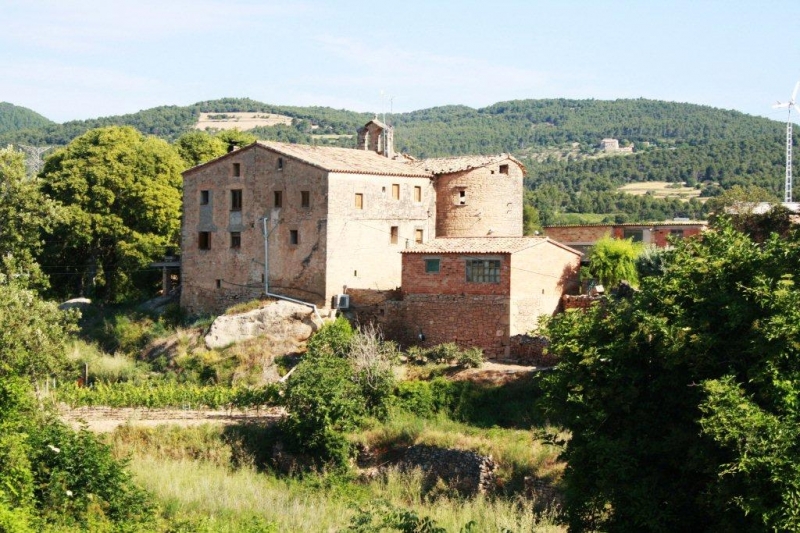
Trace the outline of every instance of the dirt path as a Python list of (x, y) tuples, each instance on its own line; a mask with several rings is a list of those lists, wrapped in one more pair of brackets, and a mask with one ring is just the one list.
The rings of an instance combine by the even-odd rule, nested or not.
[(167, 424), (187, 427), (210, 423), (215, 424), (229, 425), (247, 423), (274, 423), (283, 416), (283, 410), (279, 408), (263, 409), (259, 411), (251, 410), (247, 411), (162, 409), (92, 407), (83, 407), (72, 409), (66, 408), (61, 411), (61, 418), (75, 428), (86, 426), (90, 431), (100, 433), (109, 432), (126, 423), (137, 426), (150, 427)]

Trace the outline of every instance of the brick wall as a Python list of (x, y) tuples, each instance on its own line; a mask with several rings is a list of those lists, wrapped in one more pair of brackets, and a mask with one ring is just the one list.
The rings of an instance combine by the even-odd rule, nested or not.
[(588, 244), (593, 243), (605, 236), (610, 234), (612, 230), (612, 226), (608, 225), (602, 226), (551, 226), (542, 228), (544, 235), (554, 240), (568, 245), (577, 244)]
[[(436, 236), (441, 237), (461, 237), (493, 235), (498, 236), (522, 236), (523, 171), (514, 161), (506, 160), (489, 166), (456, 173), (439, 175), (435, 180), (437, 200)], [(508, 166), (508, 174), (499, 174), (500, 164)], [(465, 192), (465, 205), (461, 205), (460, 190)]]
[[(489, 359), (506, 356), (507, 333), (509, 322), (509, 303), (507, 297), (498, 295), (474, 295), (470, 296), (454, 295), (420, 294), (418, 295), (405, 295), (402, 301), (392, 301), (386, 302), (380, 323), (387, 339), (394, 340), (404, 346), (415, 345), (430, 347), (447, 342), (454, 342), (463, 348), (475, 346), (482, 348)], [(423, 343), (418, 340), (420, 332), (426, 337)]]
[[(404, 253), (402, 259), (403, 274), (402, 283), (402, 291), (404, 295), (411, 294), (466, 294), (501, 295), (508, 296), (510, 292), (511, 275), (509, 258), (511, 254), (464, 254), (452, 253), (432, 254)], [(478, 283), (466, 281), (466, 259), (493, 259), (500, 260), (500, 283)], [(425, 273), (425, 259), (440, 259), (440, 271), (436, 273)]]

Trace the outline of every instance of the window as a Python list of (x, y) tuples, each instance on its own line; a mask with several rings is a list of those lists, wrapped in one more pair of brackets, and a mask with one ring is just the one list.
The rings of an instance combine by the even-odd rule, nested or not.
[(393, 184), (392, 187), (392, 197), (395, 201), (400, 199), (400, 185), (398, 184)]
[(399, 228), (398, 226), (391, 226), (390, 231), (390, 243), (393, 244), (397, 244), (398, 242)]
[(279, 157), (277, 160), (277, 169), (278, 171), (282, 171), (284, 167), (284, 161), (282, 157)]
[(241, 247), (241, 233), (239, 232), (231, 232), (230, 235), (230, 247), (233, 249), (237, 249)]
[(684, 235), (684, 231), (681, 229), (673, 229), (671, 230), (670, 231), (670, 235), (674, 238), (678, 239), (682, 239)]
[(231, 190), (231, 211), (241, 211), (242, 207), (242, 190)]
[(418, 203), (422, 201), (422, 190), (421, 186), (415, 186), (414, 189), (414, 201)]
[(310, 206), (310, 191), (301, 191), (301, 207), (304, 208), (309, 208)]
[(282, 191), (274, 191), (274, 207), (277, 208), (281, 208), (282, 206)]
[(216, 279), (216, 288), (219, 289), (220, 289), (222, 284), (222, 280), (220, 279)]
[(635, 242), (643, 242), (643, 229), (625, 229), (623, 232), (623, 239), (631, 239)]
[(425, 273), (440, 273), (440, 259), (436, 258), (437, 259), (425, 259)]
[(241, 175), (241, 167), (240, 163), (233, 163), (232, 174), (233, 177), (240, 177)]
[(208, 190), (201, 190), (200, 193), (200, 205), (207, 205), (209, 204), (210, 196), (210, 191)]
[(504, 174), (507, 175), (509, 174), (509, 165), (507, 164), (503, 164), (499, 166), (499, 170), (500, 174)]
[(415, 232), (415, 242), (419, 244), (423, 243), (423, 230), (421, 229), (416, 229)]
[(290, 230), (289, 235), (289, 243), (292, 245), (298, 245), (299, 243), (299, 235), (298, 230)]
[(466, 281), (476, 283), (500, 283), (500, 260), (470, 259), (466, 261)]
[(363, 209), (363, 194), (361, 193), (356, 193), (355, 196), (355, 208), (358, 209)]
[(199, 232), (198, 243), (198, 248), (201, 250), (209, 250), (211, 246), (211, 236), (210, 232)]
[(466, 205), (466, 189), (462, 189), (458, 191), (458, 195), (457, 204), (460, 205)]

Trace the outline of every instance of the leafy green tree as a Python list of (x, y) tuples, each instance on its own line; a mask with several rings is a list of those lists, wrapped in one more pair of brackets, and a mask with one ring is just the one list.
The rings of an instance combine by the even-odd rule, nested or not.
[(227, 147), (232, 144), (240, 148), (256, 142), (259, 139), (251, 133), (238, 130), (239, 129), (233, 129), (229, 130), (224, 130), (218, 133), (215, 138), (223, 142), (227, 151)]
[(175, 143), (176, 148), (188, 167), (199, 165), (225, 154), (227, 150), (227, 145), (221, 138), (213, 136), (206, 132), (202, 131), (191, 131), (180, 136)]
[(590, 262), (589, 273), (607, 287), (614, 287), (624, 280), (634, 284), (638, 281), (636, 263), (638, 256), (642, 253), (643, 247), (640, 243), (636, 243), (629, 239), (616, 239), (609, 236), (605, 236), (596, 242), (589, 255)]
[(60, 295), (92, 295), (113, 303), (151, 289), (154, 278), (139, 280), (136, 274), (163, 255), (167, 247), (177, 247), (180, 227), (181, 192), (181, 171), (185, 165), (176, 151), (164, 141), (151, 137), (145, 137), (130, 127), (109, 127), (89, 131), (47, 159), (42, 175), (44, 192), (61, 203), (62, 216), (45, 251), (45, 271), (50, 274)]
[(54, 204), (40, 192), (37, 181), (26, 177), (24, 155), (10, 148), (0, 149), (0, 277), (22, 285), (37, 287), (42, 287), (47, 284), (35, 259), (42, 246), (40, 232), (49, 228), (55, 216)]
[(774, 236), (760, 245), (723, 222), (699, 239), (686, 239), (668, 254), (664, 275), (643, 278), (640, 290), (630, 299), (614, 300), (585, 312), (570, 312), (551, 319), (547, 329), (551, 352), (561, 359), (555, 371), (546, 378), (544, 408), (572, 433), (563, 454), (568, 466), (565, 473), (566, 517), (572, 531), (794, 531), (798, 530), (799, 440), (800, 350), (800, 295), (794, 285), (800, 261), (800, 234), (793, 232), (783, 239)]
[(707, 208), (710, 213), (723, 214), (726, 208), (731, 207), (735, 207), (740, 214), (747, 214), (751, 213), (754, 206), (761, 202), (765, 202), (773, 204), (777, 204), (780, 200), (775, 193), (757, 185), (749, 185), (743, 186), (737, 184), (717, 195), (707, 201)]
[(32, 291), (13, 284), (0, 282), (0, 380), (13, 376), (24, 376), (32, 381), (50, 376), (59, 371), (63, 367), (65, 360), (65, 345), (69, 333), (74, 330), (75, 315), (59, 310), (54, 303), (45, 301)]

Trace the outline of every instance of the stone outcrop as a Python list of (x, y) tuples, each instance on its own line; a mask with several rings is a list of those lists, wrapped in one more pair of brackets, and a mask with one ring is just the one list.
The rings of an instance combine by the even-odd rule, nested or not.
[(223, 315), (216, 318), (204, 339), (207, 348), (212, 349), (222, 348), (236, 342), (267, 335), (284, 340), (290, 339), (300, 343), (305, 342), (322, 324), (311, 308), (282, 300), (271, 303), (264, 307), (244, 313), (235, 315)]

